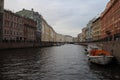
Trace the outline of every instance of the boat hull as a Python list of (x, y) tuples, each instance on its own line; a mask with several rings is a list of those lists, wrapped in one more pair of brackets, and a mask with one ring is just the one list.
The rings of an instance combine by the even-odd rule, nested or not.
[(89, 59), (90, 62), (103, 65), (109, 64), (112, 60), (113, 58), (113, 56), (92, 56), (88, 55)]

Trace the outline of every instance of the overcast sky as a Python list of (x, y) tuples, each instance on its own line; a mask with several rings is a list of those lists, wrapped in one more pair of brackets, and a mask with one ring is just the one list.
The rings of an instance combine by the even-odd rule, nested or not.
[(82, 28), (85, 27), (89, 20), (93, 18), (102, 12), (105, 8), (105, 7), (109, 0), (5, 0), (5, 9), (7, 9), (11, 10), (15, 12), (23, 9), (23, 8), (31, 10), (31, 8), (34, 8), (34, 11), (38, 11), (45, 19), (48, 23), (50, 25), (54, 28), (55, 31), (62, 34), (74, 36), (74, 37), (77, 36), (78, 33), (80, 33)]

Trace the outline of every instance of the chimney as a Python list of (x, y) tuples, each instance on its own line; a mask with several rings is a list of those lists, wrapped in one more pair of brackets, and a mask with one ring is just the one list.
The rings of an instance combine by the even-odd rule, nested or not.
[(26, 8), (23, 8), (23, 12), (25, 9)]
[(33, 8), (30, 10), (34, 12), (34, 9)]

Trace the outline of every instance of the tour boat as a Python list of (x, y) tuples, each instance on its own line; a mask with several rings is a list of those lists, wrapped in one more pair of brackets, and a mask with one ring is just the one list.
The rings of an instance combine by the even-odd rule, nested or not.
[(90, 62), (98, 64), (104, 65), (108, 64), (112, 61), (113, 57), (109, 52), (102, 50), (92, 49), (94, 50), (90, 50), (88, 55), (87, 55), (89, 59)]

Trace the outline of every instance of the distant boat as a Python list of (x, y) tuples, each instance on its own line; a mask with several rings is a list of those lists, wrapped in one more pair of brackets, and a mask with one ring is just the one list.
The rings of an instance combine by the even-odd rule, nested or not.
[(98, 64), (104, 65), (108, 64), (112, 61), (113, 57), (110, 53), (104, 50), (103, 50), (100, 49), (96, 47), (92, 48), (94, 47), (90, 48), (89, 52), (88, 50), (88, 55), (87, 55), (89, 59), (90, 62)]

